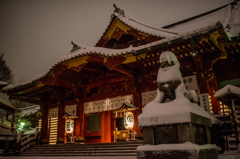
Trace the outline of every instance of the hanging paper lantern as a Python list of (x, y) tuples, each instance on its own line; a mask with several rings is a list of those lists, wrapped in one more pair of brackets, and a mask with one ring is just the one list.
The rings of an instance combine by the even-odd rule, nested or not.
[(67, 119), (65, 125), (66, 134), (67, 133), (72, 133), (73, 131), (74, 125), (74, 121), (71, 119)]
[(125, 128), (129, 130), (133, 128), (134, 124), (134, 117), (132, 112), (126, 111), (124, 113), (124, 124)]

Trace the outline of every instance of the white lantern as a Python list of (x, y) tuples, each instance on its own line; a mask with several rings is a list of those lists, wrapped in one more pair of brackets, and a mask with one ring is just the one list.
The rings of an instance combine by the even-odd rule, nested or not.
[(65, 125), (65, 129), (67, 133), (72, 133), (73, 131), (74, 125), (74, 121), (71, 119), (67, 119)]
[(124, 124), (125, 128), (129, 130), (133, 128), (134, 124), (134, 116), (132, 112), (126, 111), (124, 113)]

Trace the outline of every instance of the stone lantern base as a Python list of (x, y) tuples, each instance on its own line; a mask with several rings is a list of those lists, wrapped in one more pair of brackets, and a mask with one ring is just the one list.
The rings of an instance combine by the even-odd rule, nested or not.
[[(217, 147), (214, 145), (209, 144), (200, 146), (192, 144), (193, 143), (185, 143), (181, 144), (161, 144), (161, 146), (155, 145), (139, 146), (138, 148), (137, 155), (137, 159), (216, 159), (218, 158)], [(172, 150), (165, 150), (169, 147)], [(191, 146), (186, 146), (189, 145)]]
[(209, 128), (211, 127), (211, 120), (205, 117), (191, 113), (187, 113), (190, 118), (190, 121), (182, 123), (176, 123), (172, 124), (147, 126), (142, 126), (143, 136), (143, 146), (138, 146), (137, 157), (139, 159), (218, 159), (218, 154), (216, 145), (211, 144), (210, 132)]

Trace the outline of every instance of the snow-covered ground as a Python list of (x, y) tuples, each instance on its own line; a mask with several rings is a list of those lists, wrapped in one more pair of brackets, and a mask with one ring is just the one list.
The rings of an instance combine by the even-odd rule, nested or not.
[[(38, 159), (66, 159), (64, 158), (69, 159), (124, 159), (122, 158), (127, 159), (137, 159), (137, 157), (135, 156), (104, 156), (100, 157), (100, 156), (93, 157), (89, 156), (90, 157), (80, 156), (75, 157), (71, 156), (67, 157), (68, 156), (53, 156), (51, 157), (41, 156), (37, 157), (33, 156), (26, 157), (28, 156), (16, 156), (2, 157), (1, 155), (1, 159), (33, 159), (31, 158)], [(230, 154), (228, 155), (219, 155), (219, 158), (217, 159), (238, 159), (240, 158), (240, 154)]]
[[(39, 157), (33, 156), (5, 156), (7, 157), (1, 156), (0, 158), (3, 159), (33, 159), (31, 158), (38, 159), (70, 159), (124, 159), (137, 159), (137, 157), (135, 156), (48, 156), (37, 156)], [(240, 153), (237, 153), (237, 151), (231, 151), (229, 152), (225, 152), (224, 154), (220, 154), (218, 159), (240, 159)]]

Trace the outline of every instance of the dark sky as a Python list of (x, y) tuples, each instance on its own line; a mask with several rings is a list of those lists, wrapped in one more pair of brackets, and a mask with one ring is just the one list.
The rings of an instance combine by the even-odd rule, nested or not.
[(110, 17), (114, 10), (113, 6), (114, 2), (120, 8), (133, 17), (143, 22), (153, 26), (160, 27), (203, 13), (216, 8), (220, 7), (233, 1), (234, 0), (0, 0), (0, 53), (5, 53), (5, 58), (14, 75), (14, 82), (16, 83), (28, 81), (48, 71), (53, 64), (60, 58), (68, 53), (72, 49), (71, 40), (81, 44), (89, 46), (94, 46), (101, 36), (107, 27), (110, 21)]

